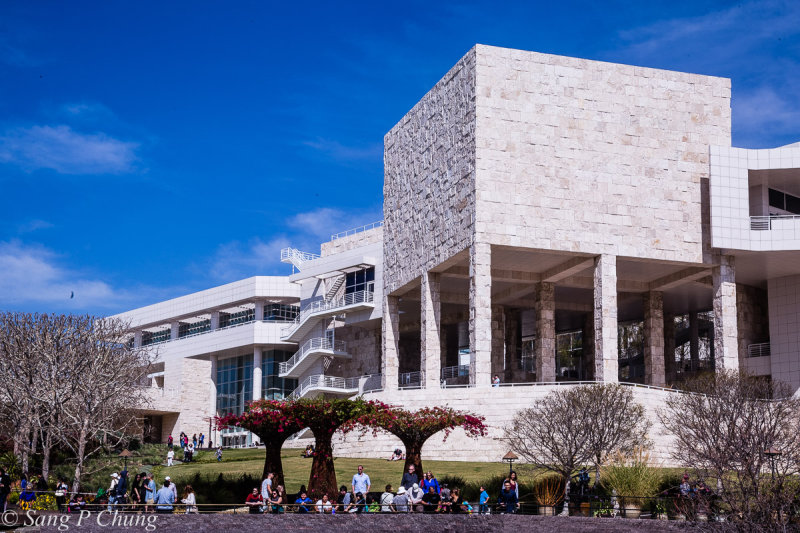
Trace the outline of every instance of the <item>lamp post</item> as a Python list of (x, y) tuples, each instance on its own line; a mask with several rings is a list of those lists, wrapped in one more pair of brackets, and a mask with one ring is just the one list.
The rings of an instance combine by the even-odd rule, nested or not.
[(782, 454), (782, 452), (772, 447), (771, 447), (764, 451), (764, 455), (768, 458), (771, 468), (771, 478), (774, 480), (776, 469), (775, 463), (777, 458)]
[(127, 470), (127, 464), (128, 458), (132, 457), (133, 455), (128, 449), (124, 449), (118, 456), (124, 458), (124, 470)]
[(511, 451), (509, 451), (503, 458), (502, 460), (509, 463), (509, 478), (510, 478), (512, 471), (513, 462), (519, 459), (518, 456)]

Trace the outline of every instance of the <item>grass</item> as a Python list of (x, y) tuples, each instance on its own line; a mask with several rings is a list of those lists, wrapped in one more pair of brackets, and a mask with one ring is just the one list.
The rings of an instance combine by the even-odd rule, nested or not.
[[(171, 467), (157, 466), (154, 470), (156, 475), (162, 477), (168, 475), (180, 486), (196, 474), (210, 478), (215, 478), (220, 474), (226, 477), (236, 477), (246, 474), (257, 477), (261, 477), (264, 461), (264, 449), (225, 450), (222, 463), (217, 463), (213, 452), (204, 451), (195, 455), (196, 462), (185, 464), (177, 464)], [(335, 458), (335, 464), (338, 484), (348, 486), (359, 465), (363, 465), (366, 473), (370, 476), (373, 491), (382, 491), (386, 484), (391, 484), (396, 490), (402, 477), (404, 462), (373, 459)], [(468, 482), (480, 482), (490, 477), (507, 473), (507, 466), (499, 462), (495, 463), (451, 461), (427, 461), (423, 460), (423, 465), (426, 471), (431, 470), (437, 478), (456, 475)], [(284, 473), (288, 492), (298, 491), (300, 486), (308, 483), (312, 460), (300, 457), (301, 450), (287, 449), (282, 455)], [(522, 478), (524, 473), (517, 469)]]

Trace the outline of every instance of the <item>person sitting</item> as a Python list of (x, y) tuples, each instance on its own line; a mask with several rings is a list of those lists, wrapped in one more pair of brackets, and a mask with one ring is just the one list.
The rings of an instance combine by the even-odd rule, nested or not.
[(295, 512), (302, 513), (309, 513), (310, 511), (306, 504), (312, 504), (314, 503), (312, 499), (307, 497), (307, 494), (305, 490), (302, 490), (299, 495), (295, 502), (298, 506)]
[(372, 495), (368, 494), (366, 498), (366, 512), (372, 513), (376, 513), (380, 512), (380, 505), (376, 499)]
[(393, 512), (392, 504), (395, 496), (392, 492), (392, 488), (391, 484), (387, 484), (384, 493), (383, 492), (380, 499), (381, 507), (381, 512), (388, 513)]
[(325, 514), (332, 514), (333, 506), (326, 492), (321, 499), (316, 502), (316, 509), (318, 513)]
[(354, 495), (354, 498), (348, 507), (347, 506), (346, 512), (351, 513), (362, 513), (365, 511), (366, 503), (364, 496), (360, 491)]
[(451, 497), (448, 504), (449, 512), (456, 513), (461, 513), (466, 511), (465, 503), (460, 493), (460, 489), (454, 488), (451, 493)]
[(438, 511), (440, 506), (441, 501), (441, 497), (435, 490), (434, 485), (428, 485), (428, 492), (422, 497), (423, 511), (425, 513), (434, 513)]
[(409, 511), (409, 501), (406, 493), (406, 489), (401, 485), (398, 490), (396, 496), (394, 496), (392, 504), (395, 512), (400, 513), (405, 513)]
[(389, 460), (390, 461), (396, 461), (404, 459), (402, 451), (398, 448), (399, 449), (395, 449), (392, 455)]
[(245, 503), (249, 509), (249, 514), (259, 514), (262, 503), (262, 499), (259, 492), (258, 488), (254, 487), (251, 492), (247, 497)]
[(86, 503), (82, 495), (76, 494), (70, 501), (68, 505), (69, 512), (74, 513), (79, 513), (86, 508)]
[(281, 514), (285, 511), (283, 505), (284, 501), (283, 497), (278, 489), (273, 489), (267, 500), (270, 505), (273, 514)]

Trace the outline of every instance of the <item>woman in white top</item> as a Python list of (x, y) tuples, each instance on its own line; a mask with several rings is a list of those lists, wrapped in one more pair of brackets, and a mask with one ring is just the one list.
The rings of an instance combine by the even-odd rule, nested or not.
[(328, 494), (324, 494), (322, 498), (316, 502), (316, 508), (318, 513), (329, 514), (332, 512), (332, 504), (329, 499)]
[(185, 514), (198, 513), (198, 510), (196, 504), (196, 500), (194, 491), (191, 485), (186, 485), (184, 493), (184, 497), (181, 502), (186, 505)]

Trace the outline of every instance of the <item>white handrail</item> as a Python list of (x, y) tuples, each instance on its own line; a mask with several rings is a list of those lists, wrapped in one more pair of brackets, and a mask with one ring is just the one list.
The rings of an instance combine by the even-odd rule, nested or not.
[(800, 220), (800, 215), (770, 215), (768, 216), (750, 216), (750, 229), (757, 231), (764, 231), (772, 229), (772, 220)]
[(359, 233), (380, 227), (384, 226), (384, 220), (379, 221), (364, 225), (331, 235), (331, 241), (335, 240)]
[(749, 345), (747, 351), (747, 358), (758, 357), (765, 357), (771, 355), (771, 347), (770, 342), (765, 342), (763, 343), (757, 343)]
[(339, 298), (330, 301), (318, 300), (309, 304), (301, 310), (296, 319), (288, 326), (282, 329), (282, 336), (286, 338), (296, 331), (312, 314), (328, 311), (360, 303), (370, 303), (374, 301), (374, 290), (365, 290), (346, 294)]
[(455, 366), (445, 367), (441, 369), (441, 379), (447, 379), (460, 377), (469, 375), (469, 365), (459, 365)]
[(346, 352), (346, 343), (342, 341), (332, 341), (327, 338), (323, 337), (321, 338), (313, 338), (304, 343), (302, 347), (288, 360), (279, 364), (279, 374), (286, 374), (310, 353), (317, 350), (331, 350), (335, 352)]
[(299, 386), (289, 395), (289, 399), (297, 399), (303, 397), (305, 393), (313, 389), (323, 388), (332, 389), (338, 389), (344, 391), (351, 390), (358, 391), (359, 387), (359, 381), (362, 377), (344, 378), (318, 374), (309, 376), (303, 380)]

